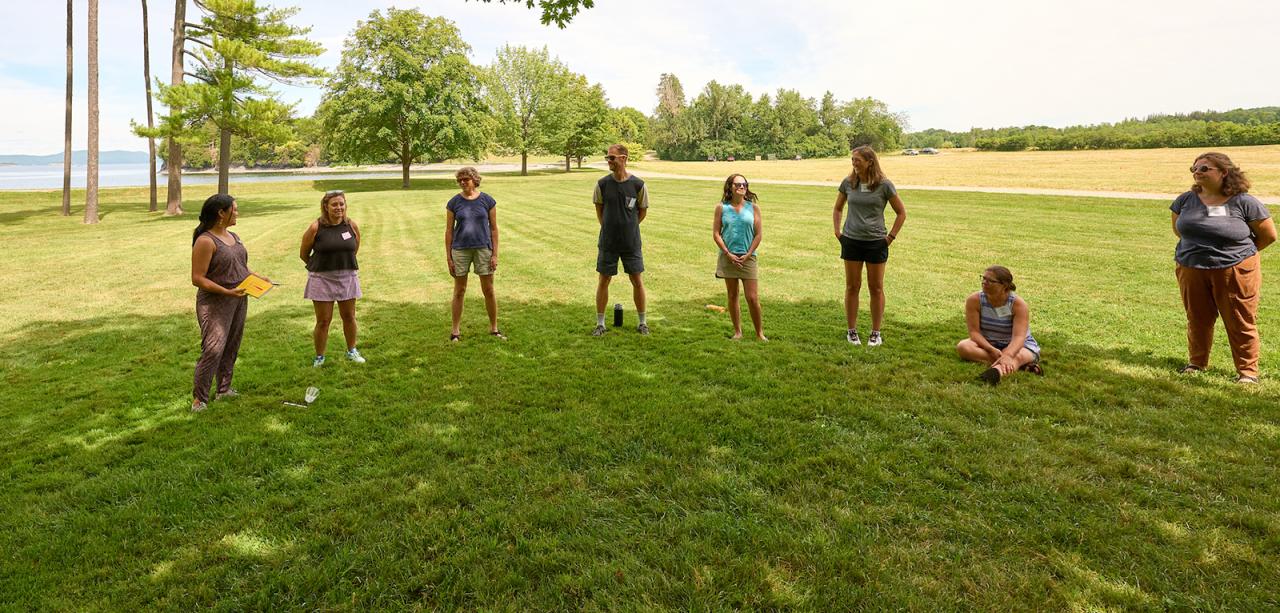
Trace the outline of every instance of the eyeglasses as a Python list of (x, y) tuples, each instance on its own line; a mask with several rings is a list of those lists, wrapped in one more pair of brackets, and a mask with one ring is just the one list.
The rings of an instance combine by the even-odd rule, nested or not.
[(1204, 173), (1210, 170), (1216, 170), (1216, 168), (1212, 166), (1208, 165), (1201, 165), (1197, 166), (1193, 166), (1189, 169), (1191, 173)]
[(456, 179), (456, 183), (460, 183), (472, 181), (472, 177), (460, 177)]
[(620, 158), (625, 158), (628, 156), (625, 154), (621, 154), (617, 155), (609, 154), (604, 157), (608, 161), (614, 161)]
[(984, 284), (999, 284), (1001, 283), (997, 280), (989, 278), (984, 275), (980, 275), (981, 282)]
[(745, 182), (736, 182), (736, 181), (731, 184), (734, 188), (746, 188), (749, 184)]

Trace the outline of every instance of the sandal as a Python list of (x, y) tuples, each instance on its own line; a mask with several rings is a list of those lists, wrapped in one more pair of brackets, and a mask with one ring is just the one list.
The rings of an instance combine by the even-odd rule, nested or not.
[(1188, 363), (1182, 367), (1177, 371), (1180, 374), (1193, 374), (1203, 372), (1205, 368), (1192, 364)]
[(1019, 370), (1031, 373), (1038, 376), (1044, 376), (1043, 368), (1039, 362), (1033, 362), (1019, 367)]
[(451, 342), (460, 342), (461, 337), (460, 334), (451, 334), (449, 338), (450, 343)]
[(490, 335), (497, 338), (499, 340), (506, 341), (507, 338), (500, 330), (490, 332)]

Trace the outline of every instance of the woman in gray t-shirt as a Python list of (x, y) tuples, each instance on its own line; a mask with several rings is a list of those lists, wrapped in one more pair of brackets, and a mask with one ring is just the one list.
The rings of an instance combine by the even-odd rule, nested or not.
[(1191, 168), (1194, 184), (1191, 190), (1178, 197), (1171, 205), (1173, 231), (1179, 238), (1175, 253), (1176, 275), (1186, 316), (1189, 361), (1179, 372), (1194, 373), (1207, 369), (1216, 319), (1221, 316), (1228, 335), (1239, 384), (1257, 383), (1260, 340), (1255, 324), (1261, 280), (1259, 252), (1277, 239), (1277, 232), (1266, 206), (1247, 193), (1250, 183), (1241, 170), (1224, 154), (1210, 152), (1197, 157)]
[[(840, 242), (845, 271), (845, 309), (847, 324), (847, 341), (855, 345), (861, 345), (857, 330), (858, 303), (864, 265), (871, 304), (872, 327), (867, 346), (874, 347), (882, 344), (881, 326), (885, 304), (883, 282), (889, 247), (895, 240), (906, 218), (905, 207), (894, 186), (881, 171), (875, 151), (870, 146), (859, 146), (852, 151), (852, 172), (840, 185), (833, 212), (833, 227), (835, 236)], [(884, 212), (886, 204), (891, 205), (896, 215), (891, 230), (886, 231)], [(847, 203), (850, 210), (847, 218), (842, 221), (844, 208)]]

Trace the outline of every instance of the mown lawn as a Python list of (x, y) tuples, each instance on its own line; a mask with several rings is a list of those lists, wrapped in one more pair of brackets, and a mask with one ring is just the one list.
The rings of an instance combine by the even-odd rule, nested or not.
[[(1059, 189), (1110, 192), (1178, 193), (1189, 188), (1192, 183), (1188, 169), (1196, 157), (1208, 149), (1166, 149), (1137, 150), (987, 152), (943, 149), (939, 155), (902, 156), (889, 153), (880, 158), (886, 173), (900, 185)], [(745, 173), (749, 178), (811, 181), (838, 182), (851, 171), (847, 156), (834, 159), (718, 162), (685, 162), (649, 161), (635, 164), (637, 170), (698, 176), (724, 176), (731, 172)], [(1280, 196), (1280, 145), (1214, 148), (1225, 153), (1248, 174), (1253, 183), (1252, 193), (1273, 204)]]
[[(450, 346), (442, 228), (450, 181), (420, 181), (403, 193), (397, 181), (261, 183), (236, 190), (251, 267), (284, 284), (252, 307), (235, 381), (243, 396), (193, 416), (188, 410), (198, 336), (187, 275), (193, 215), (175, 219), (145, 213), (143, 190), (106, 191), (102, 225), (57, 217), (58, 193), (0, 193), (0, 237), (6, 249), (0, 343), (0, 607), (19, 609), (185, 609), (793, 610), (1261, 610), (1280, 607), (1280, 366), (1278, 302), (1262, 299), (1263, 385), (1234, 387), (1225, 339), (1220, 337), (1209, 374), (1178, 377), (1185, 350), (1166, 205), (1158, 202), (905, 191), (910, 217), (890, 260), (884, 348), (851, 347), (843, 341), (842, 279), (829, 217), (834, 189), (763, 185), (762, 292), (768, 343), (730, 342), (728, 318), (704, 307), (724, 300), (709, 233), (718, 184), (653, 179), (651, 213), (644, 225), (652, 337), (635, 335), (628, 285), (620, 279), (612, 297), (627, 304), (629, 328), (592, 339), (595, 221), (589, 198), (596, 172), (487, 178), (483, 187), (499, 200), (503, 244), (497, 283), (507, 343), (487, 339), (477, 283), (472, 286), (460, 345)], [(296, 245), (324, 190), (343, 187), (364, 233), (360, 346), (370, 363), (310, 369), (312, 317)], [(957, 361), (952, 348), (964, 334), (961, 306), (985, 266), (996, 261), (1012, 268), (1045, 352), (1047, 377), (1017, 376), (993, 390), (974, 383), (979, 367)], [(323, 390), (309, 409), (288, 408), (310, 384)]]

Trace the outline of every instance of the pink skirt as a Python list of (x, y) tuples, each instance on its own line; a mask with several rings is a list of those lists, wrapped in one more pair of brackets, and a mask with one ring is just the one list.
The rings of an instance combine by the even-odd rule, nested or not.
[(341, 271), (309, 272), (307, 282), (304, 291), (304, 298), (320, 302), (338, 302), (360, 298), (362, 294), (357, 270), (343, 270)]

